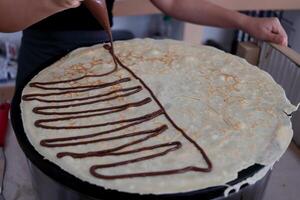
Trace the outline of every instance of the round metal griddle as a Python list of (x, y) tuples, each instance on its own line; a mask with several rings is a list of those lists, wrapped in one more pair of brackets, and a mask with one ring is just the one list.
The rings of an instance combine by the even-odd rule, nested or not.
[[(154, 195), (150, 194), (144, 195), (115, 191), (117, 190), (106, 189), (100, 186), (95, 185), (82, 180), (65, 171), (55, 164), (47, 160), (38, 152), (34, 148), (29, 141), (25, 133), (22, 121), (20, 106), (22, 93), (23, 89), (32, 78), (40, 71), (45, 68), (41, 68), (30, 75), (21, 85), (16, 91), (11, 106), (11, 117), (12, 125), (18, 141), (22, 149), (27, 157), (37, 168), (57, 182), (70, 188), (84, 195), (103, 200), (110, 199), (128, 199), (133, 200), (137, 199), (139, 200), (158, 199), (162, 200), (181, 199), (199, 199), (203, 200), (216, 198), (218, 197), (222, 197), (226, 186), (216, 186), (190, 192), (159, 195)], [(255, 164), (243, 170), (238, 173), (238, 178), (227, 183), (229, 185), (233, 185), (242, 181), (252, 176), (264, 167), (258, 164)]]

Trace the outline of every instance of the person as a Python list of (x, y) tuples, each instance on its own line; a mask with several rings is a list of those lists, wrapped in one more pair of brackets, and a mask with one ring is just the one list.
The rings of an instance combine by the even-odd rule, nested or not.
[[(51, 64), (74, 49), (85, 46), (90, 46), (107, 40), (105, 33), (96, 20), (83, 4), (83, 0), (0, 0), (0, 32), (13, 32), (23, 30), (23, 35), (19, 54), (18, 65), (18, 71), (16, 83), (16, 88), (20, 87), (27, 77), (36, 70)], [(226, 28), (233, 28), (243, 30), (258, 39), (272, 42), (283, 45), (287, 45), (287, 35), (277, 18), (258, 18), (247, 16), (238, 12), (221, 7), (207, 0), (150, 0), (154, 5), (164, 13), (177, 19), (197, 24), (221, 27)], [(106, 0), (107, 7), (111, 25), (112, 25), (112, 12), (114, 0)]]

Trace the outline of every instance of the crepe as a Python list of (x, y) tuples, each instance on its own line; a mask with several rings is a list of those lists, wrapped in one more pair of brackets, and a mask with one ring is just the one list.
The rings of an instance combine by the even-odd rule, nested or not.
[[(285, 152), (292, 138), (292, 132), (289, 114), (296, 110), (286, 97), (282, 88), (265, 72), (249, 64), (244, 60), (211, 47), (187, 44), (179, 41), (171, 40), (136, 39), (115, 42), (115, 53), (127, 69), (119, 65), (116, 71), (112, 72), (115, 66), (114, 60), (108, 50), (101, 45), (77, 49), (36, 75), (24, 89), (21, 105), (23, 123), (28, 139), (37, 151), (47, 159), (82, 180), (106, 188), (133, 193), (146, 194), (160, 194), (186, 192), (224, 184), (236, 178), (239, 171), (256, 163), (268, 166), (272, 165)], [(157, 172), (194, 166), (208, 170), (209, 166), (204, 154), (199, 152), (196, 145), (203, 149), (212, 163), (211, 171), (189, 171), (165, 175), (126, 177), (116, 177), (123, 174), (134, 174), (148, 172)], [(108, 130), (117, 129), (142, 116), (150, 117), (149, 113), (158, 115), (145, 122), (106, 134)], [(165, 155), (113, 167), (107, 165), (162, 153), (166, 151)], [(154, 136), (148, 134), (134, 135), (135, 133), (147, 130), (157, 131), (166, 126), (162, 133)], [(151, 147), (157, 145), (163, 145), (154, 149), (150, 149), (128, 154), (129, 151)], [(125, 145), (148, 136), (147, 140), (129, 146)], [(169, 118), (162, 114), (158, 114), (160, 107), (164, 109)], [(63, 141), (51, 140), (54, 138), (70, 138)], [(67, 143), (72, 143), (72, 146), (58, 146)], [(129, 106), (123, 106), (133, 102), (137, 104)], [(115, 149), (107, 154), (106, 149)], [(188, 138), (182, 134), (180, 130), (187, 134)], [(121, 123), (113, 123), (122, 120), (126, 120)], [(128, 134), (134, 134), (127, 137), (121, 137)], [(130, 92), (134, 94), (125, 96)], [(192, 143), (189, 138), (197, 143)], [(87, 151), (90, 157), (86, 157)]]

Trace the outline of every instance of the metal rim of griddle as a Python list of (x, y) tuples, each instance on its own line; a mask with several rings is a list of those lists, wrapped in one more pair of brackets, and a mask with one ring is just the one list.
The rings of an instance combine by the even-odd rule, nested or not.
[[(70, 188), (75, 191), (94, 198), (99, 198), (103, 200), (110, 199), (129, 199), (133, 200), (137, 199), (139, 200), (158, 199), (162, 200), (183, 199), (187, 200), (191, 199), (199, 199), (203, 200), (215, 198), (223, 196), (226, 186), (216, 186), (190, 192), (156, 195), (150, 194), (140, 195), (142, 194), (121, 192), (113, 189), (106, 189), (103, 187), (92, 184), (82, 180), (76, 177), (62, 169), (57, 165), (44, 158), (40, 153), (36, 151), (29, 141), (25, 133), (22, 120), (20, 107), (22, 91), (29, 81), (39, 72), (45, 68), (43, 67), (30, 74), (16, 91), (11, 104), (11, 120), (14, 131), (19, 144), (27, 157), (33, 164), (45, 174), (57, 182)], [(264, 167), (258, 164), (255, 164), (243, 170), (238, 173), (238, 178), (227, 183), (227, 185), (233, 185), (242, 181), (252, 176)]]

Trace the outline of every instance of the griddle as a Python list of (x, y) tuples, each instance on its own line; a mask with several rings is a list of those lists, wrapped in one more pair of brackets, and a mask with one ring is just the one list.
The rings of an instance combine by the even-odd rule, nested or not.
[[(22, 93), (23, 89), (32, 78), (46, 67), (42, 67), (30, 74), (20, 86), (21, 87), (16, 88), (15, 94), (12, 101), (11, 108), (11, 120), (14, 131), (19, 144), (27, 157), (34, 165), (46, 175), (59, 183), (84, 195), (103, 200), (114, 199), (146, 200), (152, 200), (156, 199), (163, 200), (181, 200), (179, 199), (190, 200), (196, 199), (207, 200), (223, 196), (226, 186), (216, 186), (194, 191), (190, 192), (157, 195), (149, 194), (142, 195), (140, 194), (122, 192), (115, 190), (109, 189), (89, 183), (78, 178), (62, 169), (57, 165), (47, 160), (37, 151), (34, 148), (29, 141), (25, 133), (22, 121), (20, 106)], [(234, 185), (252, 176), (265, 166), (259, 164), (255, 164), (239, 172), (238, 173), (238, 178), (227, 183), (227, 185)]]

